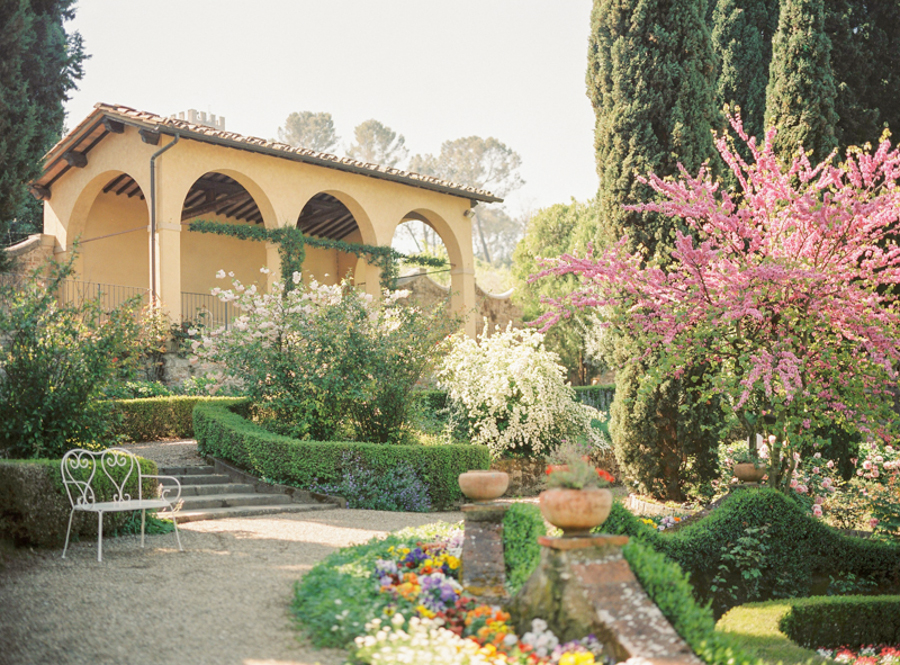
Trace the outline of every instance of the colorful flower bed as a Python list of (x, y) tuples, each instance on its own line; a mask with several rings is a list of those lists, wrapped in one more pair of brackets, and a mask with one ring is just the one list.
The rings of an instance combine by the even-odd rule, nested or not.
[(462, 538), (462, 531), (457, 529), (441, 540), (429, 543), (417, 542), (408, 546), (392, 546), (388, 548), (389, 559), (376, 559), (372, 573), (381, 596), (389, 599), (382, 611), (384, 618), (378, 617), (366, 623), (366, 634), (355, 638), (356, 658), (367, 663), (413, 662), (418, 663), (486, 663), (584, 665), (607, 662), (602, 645), (594, 636), (562, 644), (542, 619), (534, 619), (531, 630), (520, 637), (515, 634), (509, 615), (498, 607), (483, 604), (465, 595), (458, 579)]
[(850, 665), (900, 665), (900, 646), (887, 646), (882, 645), (864, 647), (855, 651), (847, 647), (842, 647), (838, 649), (818, 649), (817, 653), (824, 657)]

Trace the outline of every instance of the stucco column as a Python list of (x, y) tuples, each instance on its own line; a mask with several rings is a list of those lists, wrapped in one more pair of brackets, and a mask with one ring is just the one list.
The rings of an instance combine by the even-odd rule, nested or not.
[(157, 223), (157, 249), (156, 253), (157, 265), (155, 290), (158, 297), (161, 311), (168, 316), (172, 323), (181, 323), (181, 226), (168, 223)]
[(474, 339), (476, 335), (476, 326), (478, 314), (476, 306), (475, 285), (475, 278), (474, 269), (470, 267), (456, 267), (451, 270), (451, 309), (456, 313), (465, 317), (464, 330), (467, 336)]
[(279, 251), (279, 245), (276, 243), (267, 242), (265, 246), (266, 248), (266, 266), (269, 271), (266, 282), (267, 292), (272, 293), (273, 284), (277, 281), (281, 281), (281, 259)]

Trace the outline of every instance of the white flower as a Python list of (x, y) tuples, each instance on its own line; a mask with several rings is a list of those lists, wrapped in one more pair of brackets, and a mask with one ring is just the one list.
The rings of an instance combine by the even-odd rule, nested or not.
[(220, 269), (215, 275), (217, 279), (224, 279), (226, 275), (225, 271)]

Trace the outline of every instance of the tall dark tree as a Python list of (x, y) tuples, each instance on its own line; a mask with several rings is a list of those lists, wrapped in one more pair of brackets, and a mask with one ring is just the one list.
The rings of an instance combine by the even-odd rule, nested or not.
[(76, 32), (68, 35), (63, 24), (74, 16), (74, 0), (0, 0), (0, 82), (0, 234), (4, 235), (14, 219), (18, 228), (28, 231), (40, 230), (41, 223), (41, 207), (27, 193), (26, 183), (40, 173), (42, 155), (61, 137), (64, 119), (63, 103), (83, 74), (82, 64), (85, 58), (81, 36)]
[(772, 37), (778, 24), (779, 0), (718, 0), (714, 5), (711, 19), (713, 44), (719, 63), (716, 92), (716, 99), (719, 109), (726, 105), (740, 108), (745, 128), (750, 134), (761, 138), (764, 131), (763, 122), (766, 103), (766, 89), (768, 84)]
[[(676, 174), (678, 163), (695, 173), (705, 161), (716, 159), (711, 131), (721, 126), (715, 99), (716, 60), (707, 23), (706, 0), (594, 0), (586, 86), (596, 114), (595, 145), (600, 186), (598, 193), (599, 218), (595, 226), (583, 226), (576, 231), (575, 246), (584, 246), (587, 241), (613, 242), (627, 235), (631, 248), (665, 268), (678, 229), (669, 218), (626, 210), (622, 206), (650, 201), (654, 192), (636, 178), (653, 172), (663, 177)], [(688, 469), (702, 470), (697, 480), (707, 479), (715, 465), (710, 463), (717, 444), (716, 405), (697, 402), (687, 380), (676, 380), (655, 389), (645, 383), (653, 357), (617, 372), (611, 432), (617, 458), (627, 476), (645, 491), (667, 499), (682, 500)], [(617, 359), (632, 356), (625, 350), (641, 340), (614, 339), (609, 365), (618, 368)]]
[(877, 141), (885, 127), (900, 129), (900, 1), (873, 2), (867, 0), (825, 0), (825, 31), (832, 43), (831, 62), (837, 89), (835, 109), (839, 118), (836, 130), (836, 138), (842, 150), (848, 146)]
[(664, 258), (674, 242), (674, 225), (661, 217), (623, 210), (622, 205), (648, 201), (653, 191), (636, 178), (652, 171), (664, 177), (676, 173), (679, 161), (691, 172), (716, 155), (710, 130), (720, 125), (714, 95), (715, 57), (705, 20), (706, 0), (594, 0), (588, 58), (587, 90), (596, 114), (595, 139), (597, 167), (600, 180), (598, 202), (601, 227), (579, 229), (576, 241), (583, 245), (599, 233), (614, 241), (627, 232), (634, 249), (641, 249), (649, 259), (658, 254)]
[(782, 0), (778, 28), (773, 38), (769, 79), (766, 96), (765, 125), (779, 128), (773, 147), (781, 157), (788, 161), (801, 145), (817, 159), (824, 159), (837, 146), (836, 129), (838, 117), (834, 107), (837, 90), (831, 65), (831, 41), (825, 31), (824, 0)]

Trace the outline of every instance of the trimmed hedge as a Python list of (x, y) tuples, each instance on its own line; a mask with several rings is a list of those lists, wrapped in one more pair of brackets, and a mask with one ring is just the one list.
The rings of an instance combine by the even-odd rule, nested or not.
[(546, 526), (538, 505), (523, 503), (513, 503), (504, 515), (502, 538), (507, 581), (507, 589), (511, 597), (515, 595), (531, 575), (539, 563), (541, 548), (537, 541), (537, 537), (547, 535)]
[(162, 396), (160, 397), (114, 400), (114, 409), (117, 416), (116, 434), (121, 436), (127, 441), (148, 441), (166, 438), (192, 438), (194, 435), (192, 413), (195, 406), (199, 403), (233, 403), (236, 398), (185, 396)]
[[(623, 554), (635, 575), (652, 601), (657, 605), (678, 633), (704, 662), (713, 665), (759, 665), (759, 661), (745, 653), (732, 637), (716, 632), (712, 610), (707, 606), (698, 604), (693, 595), (691, 585), (680, 566), (635, 537), (623, 549)], [(507, 512), (503, 522), (503, 540), (509, 586), (514, 594), (530, 576), (540, 562), (540, 549), (536, 537), (547, 532), (538, 506), (532, 504), (513, 504)], [(618, 501), (613, 504), (612, 514), (629, 513)]]
[(250, 404), (245, 398), (229, 402), (199, 402), (193, 411), (194, 431), (200, 453), (225, 459), (267, 478), (309, 489), (316, 484), (336, 483), (341, 480), (345, 453), (358, 457), (366, 468), (376, 472), (386, 471), (404, 460), (411, 463), (427, 486), (432, 504), (437, 509), (447, 508), (463, 499), (458, 483), (458, 475), (468, 470), (490, 468), (490, 455), (486, 446), (466, 445), (403, 445), (354, 442), (329, 442), (301, 441), (269, 432), (238, 414)]
[(855, 648), (870, 645), (900, 645), (900, 596), (834, 596), (790, 600), (791, 608), (779, 621), (779, 627), (793, 642), (808, 648), (837, 648), (844, 646)]
[[(746, 488), (737, 491), (709, 516), (673, 532), (659, 532), (650, 528), (617, 503), (602, 530), (608, 533), (619, 533), (639, 537), (680, 565), (689, 573), (698, 598), (705, 602), (712, 598), (718, 607), (730, 607), (728, 600), (720, 596), (714, 598), (708, 588), (718, 569), (724, 549), (741, 537), (751, 528), (767, 526), (766, 551), (760, 579), (760, 599), (803, 596), (823, 590), (829, 576), (839, 577), (848, 573), (874, 581), (881, 592), (896, 592), (900, 587), (900, 545), (845, 536), (808, 515), (797, 503), (782, 493), (769, 488), (753, 489)], [(733, 571), (737, 582), (741, 571)]]
[[(61, 477), (60, 460), (37, 459), (33, 460), (0, 460), (0, 538), (11, 539), (18, 545), (57, 547), (63, 545), (71, 507)], [(96, 515), (78, 512), (73, 519), (72, 534), (75, 539), (81, 535), (97, 537), (97, 520)], [(114, 490), (106, 476), (100, 472), (92, 481), (98, 501), (111, 500)], [(131, 516), (130, 512), (106, 513), (104, 517), (104, 532), (110, 534), (124, 524)], [(141, 474), (157, 474), (157, 466), (155, 462), (140, 458)], [(145, 478), (143, 492), (152, 496), (155, 480)], [(137, 488), (137, 480), (134, 476), (126, 486), (135, 495)], [(77, 470), (86, 478), (90, 471), (86, 468)], [(123, 468), (113, 467), (114, 475), (124, 472)]]
[(727, 635), (716, 631), (714, 618), (710, 606), (698, 604), (692, 593), (692, 587), (680, 566), (638, 539), (633, 539), (623, 549), (623, 555), (646, 592), (679, 634), (703, 662), (709, 665), (756, 665), (761, 662), (743, 651), (735, 640)]
[(603, 411), (608, 411), (615, 395), (615, 384), (597, 384), (599, 385), (581, 386), (574, 387), (577, 398), (583, 403)]

